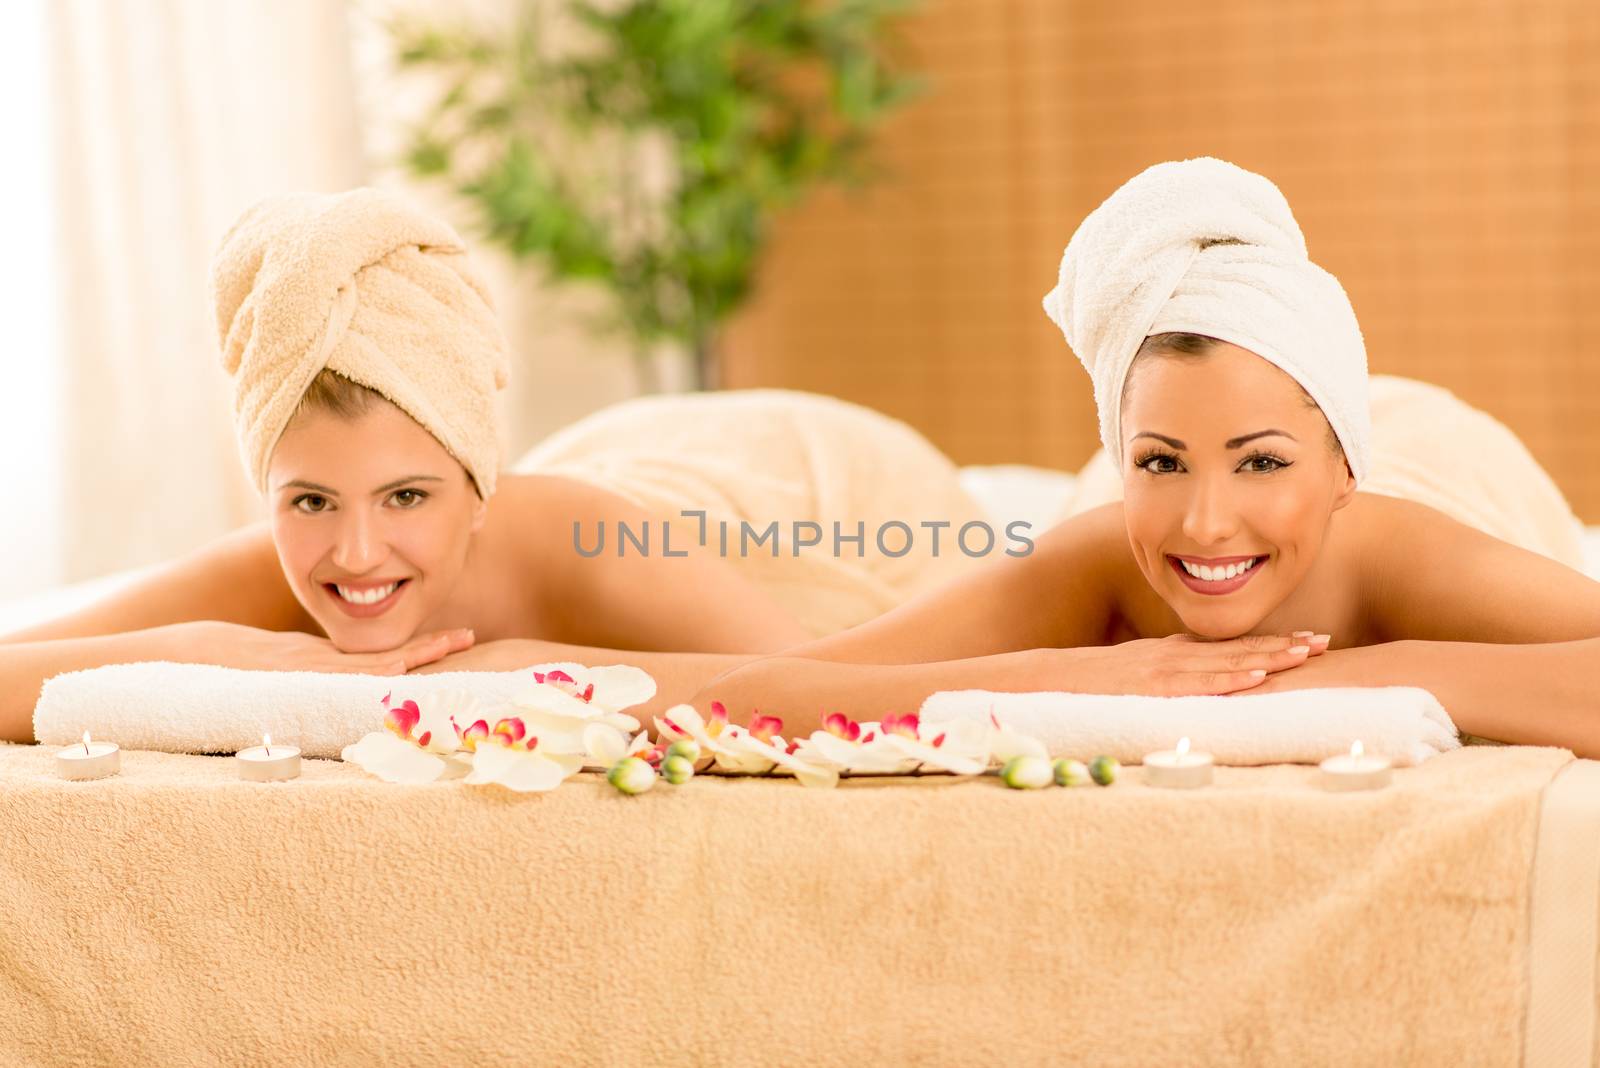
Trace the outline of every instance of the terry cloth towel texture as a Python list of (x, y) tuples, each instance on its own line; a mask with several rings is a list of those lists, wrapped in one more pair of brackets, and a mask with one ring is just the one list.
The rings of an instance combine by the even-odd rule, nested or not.
[(560, 669), (581, 681), (596, 680), (595, 706), (605, 707), (607, 667), (588, 668), (566, 662), (543, 664), (513, 672), (450, 672), (397, 676), (285, 671), (260, 671), (167, 662), (144, 662), (97, 667), (54, 676), (45, 683), (34, 711), (34, 733), (40, 744), (65, 745), (78, 741), (87, 729), (93, 739), (116, 742), (120, 747), (182, 753), (232, 753), (260, 743), (264, 733), (310, 757), (337, 758), (344, 747), (385, 726), (382, 699), (393, 691), (396, 699), (462, 691), (489, 705), (508, 698), (532, 684), (532, 671)]
[[(68, 745), (84, 733), (128, 748), (197, 754), (231, 752), (258, 744), (264, 733), (301, 748), (306, 756), (331, 758), (384, 723), (381, 699), (392, 691), (410, 697), (463, 690), (488, 703), (508, 697), (529, 684), (530, 672), (457, 672), (397, 677), (307, 672), (252, 671), (205, 665), (147, 662), (97, 667), (56, 676), (46, 682), (34, 713), (34, 733), (41, 744)], [(992, 709), (1005, 724), (1042, 740), (1054, 755), (1109, 754), (1128, 764), (1155, 750), (1171, 748), (1181, 734), (1225, 763), (1315, 762), (1361, 739), (1368, 750), (1407, 766), (1459, 743), (1450, 719), (1428, 691), (1409, 687), (1290, 691), (1282, 694), (1163, 698), (1048, 693), (941, 692), (927, 699), (920, 714), (929, 719), (986, 718)], [(541, 671), (558, 667), (583, 680), (608, 670), (566, 663), (539, 665)]]
[(394, 786), (341, 762), (307, 760), (297, 781), (242, 783), (230, 758), (126, 751), (120, 776), (86, 783), (56, 779), (50, 746), (0, 746), (0, 1064), (25, 1066), (382, 1064), (395, 1066), (653, 1063), (663, 1065), (1056, 1063), (1168, 1065), (1462, 1065), (1540, 1068), (1585, 1063), (1593, 1043), (1598, 788), (1568, 799), (1543, 823), (1540, 810), (1585, 762), (1553, 747), (1463, 748), (1396, 772), (1391, 787), (1359, 794), (1321, 791), (1315, 767), (1217, 768), (1215, 786), (1194, 792), (1147, 788), (1130, 776), (1112, 786), (1010, 791), (995, 776), (847, 779), (836, 790), (805, 789), (789, 779), (704, 778), (630, 798), (589, 772), (536, 796), (454, 782)]
[(1180, 737), (1189, 736), (1192, 750), (1209, 752), (1218, 764), (1316, 763), (1361, 741), (1366, 752), (1386, 756), (1398, 766), (1411, 766), (1461, 744), (1451, 718), (1427, 689), (1398, 687), (1308, 689), (1274, 694), (1166, 697), (1039, 692), (1007, 693), (980, 690), (942, 691), (926, 698), (919, 718), (931, 722), (965, 719), (983, 721), (993, 715), (1002, 724), (1041, 741), (1052, 755), (1085, 759), (1104, 754), (1126, 763), (1140, 763), (1147, 753), (1173, 749)]
[[(818, 637), (856, 625), (1019, 545), (988, 524), (982, 508), (962, 487), (956, 466), (909, 425), (862, 406), (826, 396), (787, 390), (745, 390), (646, 397), (609, 406), (552, 435), (514, 462), (513, 471), (566, 476), (617, 493), (672, 525), (673, 552), (700, 546), (741, 570)], [(616, 553), (617, 530), (610, 529), (604, 552)], [(585, 547), (594, 547), (596, 531), (582, 531)], [(705, 519), (681, 517), (683, 511), (704, 511)], [(756, 542), (775, 523), (774, 536)], [(650, 551), (660, 552), (659, 530)], [(741, 522), (754, 532), (743, 540)]]
[(363, 188), (336, 194), (299, 193), (267, 198), (246, 211), (222, 239), (212, 267), (212, 291), (223, 366), (233, 377), (241, 458), (258, 489), (265, 491), (270, 457), (312, 379), (325, 368), (381, 393), (431, 433), (471, 473), (485, 499), (493, 492), (501, 450), (495, 394), (509, 379), (509, 357), (488, 290), (455, 230), (392, 192)]
[(1071, 238), (1061, 260), (1057, 284), (1044, 299), (1044, 306), (1093, 380), (1103, 446), (1121, 469), (1120, 409), (1127, 374), (1145, 337), (1172, 331), (1205, 334), (1245, 348), (1287, 372), (1318, 403), (1342, 445), (1357, 483), (1369, 473), (1370, 433), (1366, 352), (1356, 316), (1339, 281), (1308, 258), (1306, 241), (1282, 193), (1269, 179), (1222, 160), (1207, 157), (1154, 164), (1125, 183), (1084, 219)]
[[(1440, 386), (1399, 376), (1373, 375), (1370, 382), (1373, 442), (1372, 468), (1360, 491), (1405, 499), (1427, 505), (1465, 524), (1530, 551), (1541, 553), (1577, 570), (1584, 570), (1583, 527), (1554, 481), (1512, 431), (1489, 414), (1471, 406)], [(1122, 482), (1103, 450), (1098, 450), (1079, 472), (1067, 516), (1122, 498)]]

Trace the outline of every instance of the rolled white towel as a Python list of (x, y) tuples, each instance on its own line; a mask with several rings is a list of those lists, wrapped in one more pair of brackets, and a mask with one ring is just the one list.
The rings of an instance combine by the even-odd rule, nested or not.
[(1210, 752), (1218, 764), (1244, 766), (1280, 763), (1316, 763), (1361, 741), (1366, 752), (1386, 756), (1398, 766), (1410, 766), (1462, 744), (1451, 718), (1430, 691), (1414, 687), (1308, 689), (1274, 694), (1168, 697), (1051, 692), (1007, 693), (979, 690), (941, 691), (926, 698), (919, 717), (928, 722), (968, 719), (986, 720), (991, 712), (1006, 726), (1036, 738), (1054, 755), (1084, 758), (1105, 753), (1124, 763), (1138, 763), (1150, 752), (1172, 749), (1183, 735), (1190, 739), (1192, 749)]
[(96, 739), (115, 742), (123, 748), (186, 753), (232, 753), (260, 743), (265, 732), (282, 744), (298, 746), (306, 757), (337, 758), (343, 748), (384, 725), (383, 696), (392, 693), (395, 701), (448, 691), (465, 691), (489, 706), (508, 700), (534, 683), (533, 671), (563, 670), (581, 687), (594, 682), (593, 704), (608, 711), (622, 711), (655, 695), (655, 681), (639, 669), (625, 666), (587, 667), (572, 663), (551, 663), (511, 672), (451, 672), (401, 676), (245, 670), (206, 665), (142, 662), (99, 667), (55, 676), (46, 682), (34, 712), (34, 732), (38, 742), (65, 745), (80, 740), (86, 729)]

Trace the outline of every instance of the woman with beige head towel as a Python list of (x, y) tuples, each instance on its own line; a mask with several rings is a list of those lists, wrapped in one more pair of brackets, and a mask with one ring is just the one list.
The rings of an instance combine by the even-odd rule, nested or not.
[(1600, 758), (1600, 585), (1577, 570), (1576, 521), (1550, 479), (1504, 427), (1433, 386), (1369, 375), (1362, 335), (1342, 285), (1314, 262), (1286, 200), (1270, 180), (1217, 159), (1158, 163), (1128, 181), (1085, 219), (1071, 239), (1044, 307), (1092, 378), (1104, 448), (1079, 479), (1084, 505), (1041, 537), (1031, 555), (999, 561), (854, 629), (734, 670), (699, 693), (695, 701), (837, 710), (859, 720), (914, 709), (934, 691), (967, 689), (1178, 695), (1357, 685), (1417, 685), (1433, 691), (1463, 732), (1493, 740), (1565, 747)]
[[(638, 400), (599, 413), (555, 435), (503, 474), (497, 397), (512, 369), (489, 295), (453, 228), (387, 191), (360, 189), (335, 195), (299, 194), (271, 198), (249, 209), (222, 239), (212, 274), (222, 366), (233, 379), (240, 456), (271, 513), (269, 521), (234, 533), (87, 610), (0, 639), (0, 737), (30, 741), (32, 704), (44, 679), (64, 671), (129, 660), (166, 660), (247, 668), (380, 673), (420, 670), (507, 670), (550, 660), (633, 663), (655, 675), (659, 692), (646, 713), (681, 699), (715, 673), (751, 657), (867, 619), (970, 563), (958, 554), (831, 554), (808, 540), (812, 529), (892, 518), (960, 524), (979, 517), (978, 506), (960, 490), (953, 465), (908, 427), (864, 408), (812, 395), (772, 391)], [(884, 464), (895, 467), (900, 482), (885, 483)], [(742, 523), (760, 538), (752, 553)]]

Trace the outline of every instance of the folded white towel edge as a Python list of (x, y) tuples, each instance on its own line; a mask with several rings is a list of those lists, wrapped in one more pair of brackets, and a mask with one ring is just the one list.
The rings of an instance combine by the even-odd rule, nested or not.
[[(1378, 687), (1322, 687), (1268, 694), (1195, 695), (1176, 697), (1094, 694), (1055, 691), (997, 691), (978, 689), (937, 691), (924, 700), (918, 717), (927, 722), (983, 718), (984, 704), (1005, 706), (1022, 700), (1064, 705), (1062, 712), (1079, 711), (1089, 714), (1123, 716), (1136, 709), (1159, 709), (1164, 715), (1189, 712), (1194, 721), (1183, 725), (1195, 749), (1212, 749), (1219, 765), (1254, 766), (1270, 763), (1313, 763), (1337, 751), (1325, 734), (1305, 737), (1295, 746), (1306, 754), (1292, 759), (1242, 759), (1227, 755), (1237, 748), (1237, 738), (1226, 740), (1205, 721), (1210, 710), (1247, 711), (1251, 706), (1282, 711), (1300, 705), (1324, 713), (1318, 705), (1332, 695), (1353, 691), (1359, 692), (1367, 714), (1381, 713), (1385, 705), (1419, 714), (1416, 738), (1373, 747), (1371, 751), (1385, 753), (1399, 766), (1413, 766), (1433, 756), (1463, 746), (1458, 731), (1447, 711), (1432, 692), (1416, 686), (1386, 686)], [(1039, 738), (1054, 752), (1058, 738)], [(1138, 762), (1144, 754), (1123, 753), (1128, 761)], [(1312, 757), (1312, 749), (1321, 751), (1321, 756)], [(1027, 711), (1037, 716), (1037, 707)]]

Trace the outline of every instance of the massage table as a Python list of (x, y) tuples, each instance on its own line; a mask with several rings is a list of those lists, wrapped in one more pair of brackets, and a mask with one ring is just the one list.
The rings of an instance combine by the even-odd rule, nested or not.
[(1213, 787), (1190, 791), (1150, 788), (1132, 766), (1112, 786), (1008, 790), (996, 776), (849, 777), (834, 789), (806, 789), (790, 779), (707, 776), (628, 797), (589, 771), (544, 794), (452, 783), (394, 786), (340, 761), (306, 760), (301, 778), (283, 783), (240, 782), (233, 758), (128, 750), (119, 776), (81, 783), (55, 777), (53, 747), (0, 745), (0, 1065), (93, 1065), (962, 1064), (966, 1063), (1596, 1065), (1596, 930), (1600, 907), (1600, 765), (1555, 748), (1471, 745), (1401, 769), (1387, 789), (1326, 793), (1311, 766), (1218, 767)]

